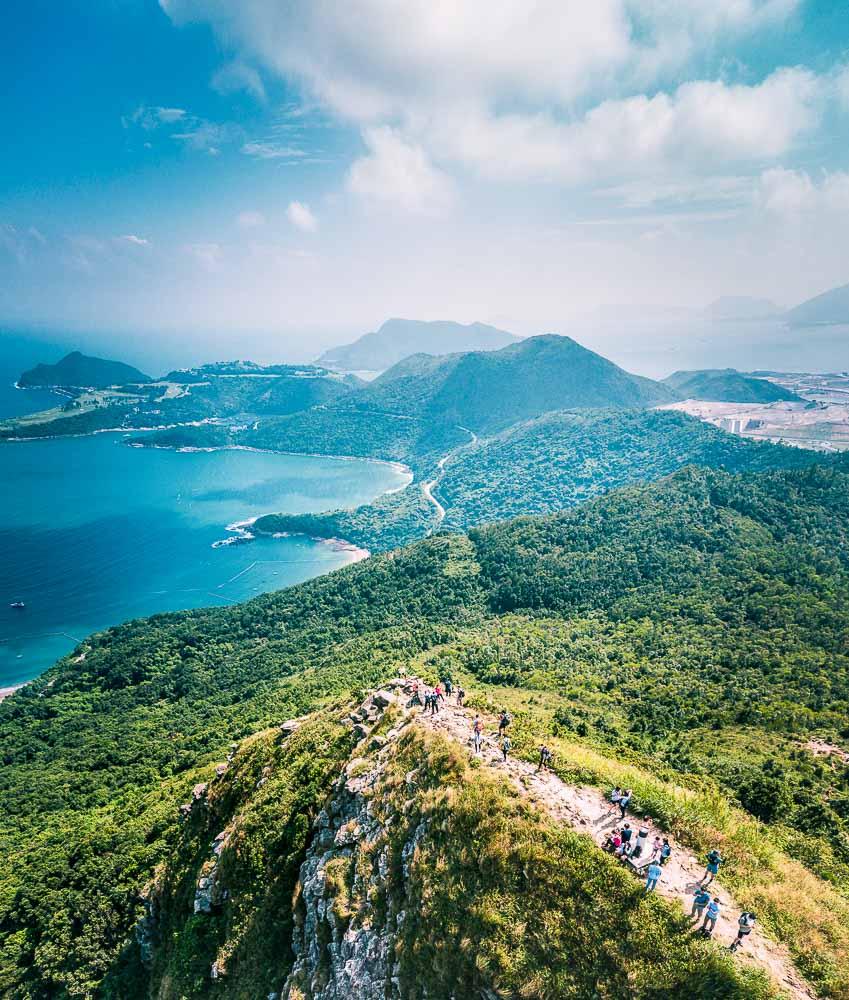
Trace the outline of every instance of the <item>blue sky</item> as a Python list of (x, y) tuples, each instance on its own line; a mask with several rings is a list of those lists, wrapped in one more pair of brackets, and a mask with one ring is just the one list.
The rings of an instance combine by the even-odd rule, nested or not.
[(0, 321), (8, 329), (45, 329), (101, 338), (116, 334), (198, 353), (305, 357), (395, 315), (494, 322), (522, 333), (565, 328), (611, 303), (700, 306), (721, 294), (765, 295), (787, 305), (849, 279), (849, 12), (835, 0), (598, 0), (592, 4), (557, 0), (404, 0), (286, 0), (13, 0), (4, 7), (0, 100), (8, 143), (0, 164)]

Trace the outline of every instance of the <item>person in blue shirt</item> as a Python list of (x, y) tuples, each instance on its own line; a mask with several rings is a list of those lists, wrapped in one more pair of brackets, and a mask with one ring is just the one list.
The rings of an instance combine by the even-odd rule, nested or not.
[(690, 917), (695, 918), (696, 922), (702, 919), (705, 908), (710, 901), (711, 897), (709, 892), (701, 886), (697, 886), (695, 891)]
[(721, 909), (719, 897), (714, 897), (708, 905), (702, 925), (700, 929), (706, 936), (711, 936), (715, 928)]
[(668, 838), (663, 838), (663, 842), (660, 851), (659, 858), (661, 866), (664, 866), (669, 860), (671, 856), (671, 847)]
[(720, 866), (724, 861), (719, 850), (713, 848), (707, 856), (706, 871), (701, 881), (706, 887), (712, 883), (718, 874)]
[(647, 894), (655, 890), (662, 874), (662, 870), (659, 864), (653, 861), (648, 868), (645, 890)]

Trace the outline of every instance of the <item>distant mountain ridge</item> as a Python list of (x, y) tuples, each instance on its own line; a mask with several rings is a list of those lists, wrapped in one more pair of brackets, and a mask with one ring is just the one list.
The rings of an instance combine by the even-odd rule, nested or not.
[(783, 401), (802, 401), (801, 397), (789, 390), (764, 379), (746, 376), (734, 369), (677, 371), (662, 381), (681, 394), (684, 398), (715, 402), (764, 403)]
[(785, 313), (783, 318), (790, 326), (808, 326), (849, 324), (849, 284), (831, 289), (803, 302)]
[(317, 359), (317, 364), (345, 371), (384, 371), (410, 355), (421, 353), (440, 355), (468, 351), (481, 351), (498, 350), (520, 339), (508, 332), (482, 323), (462, 324), (451, 321), (424, 321), (394, 318), (385, 322), (377, 331), (366, 334), (353, 343), (329, 349)]
[(22, 374), (18, 380), (18, 385), (24, 388), (58, 386), (80, 388), (105, 388), (115, 385), (148, 383), (153, 380), (133, 366), (116, 361), (87, 356), (78, 351), (73, 351), (55, 364), (40, 364)]

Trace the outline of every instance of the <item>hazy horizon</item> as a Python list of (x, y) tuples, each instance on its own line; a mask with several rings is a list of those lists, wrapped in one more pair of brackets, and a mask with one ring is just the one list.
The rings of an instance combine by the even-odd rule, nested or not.
[(592, 317), (613, 303), (695, 309), (727, 294), (772, 299), (785, 308), (849, 280), (845, 264), (849, 242), (849, 20), (804, 0), (725, 0), (716, 4), (642, 5), (606, 0), (587, 8), (556, 3), (488, 5), (471, 0), (458, 9), (414, 0), (405, 7), (365, 0), (340, 10), (327, 3), (201, 0), (96, 0), (82, 8), (15, 0), (6, 15), (3, 111), (13, 143), (0, 167), (0, 330), (20, 331), (138, 360), (158, 352), (170, 364), (229, 357), (306, 360), (376, 328), (389, 316), (486, 322), (524, 336), (553, 331), (626, 353), (630, 345)]

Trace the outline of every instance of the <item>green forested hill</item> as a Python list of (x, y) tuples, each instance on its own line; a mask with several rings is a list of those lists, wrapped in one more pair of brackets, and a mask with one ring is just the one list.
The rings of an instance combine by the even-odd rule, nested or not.
[(380, 409), (410, 413), (466, 426), (479, 434), (495, 431), (518, 421), (538, 416), (548, 411), (567, 408), (608, 407), (616, 408), (647, 407), (678, 398), (674, 391), (648, 379), (633, 375), (567, 337), (551, 335), (533, 337), (494, 352), (473, 352), (437, 359), (421, 356), (405, 360), (369, 385), (360, 396), (366, 404)]
[[(131, 998), (127, 984), (145, 982), (131, 928), (142, 912), (139, 894), (158, 864), (178, 859), (182, 835), (176, 808), (240, 739), (291, 716), (355, 694), (401, 668), (456, 672), (474, 697), (514, 706), (519, 747), (548, 739), (574, 780), (605, 784), (628, 766), (643, 801), (686, 842), (700, 850), (719, 838), (728, 857), (727, 877), (827, 997), (849, 997), (849, 929), (835, 917), (849, 883), (849, 768), (814, 757), (804, 749), (813, 733), (839, 747), (849, 740), (849, 470), (846, 465), (738, 476), (689, 468), (653, 485), (632, 487), (548, 518), (526, 518), (473, 531), (469, 537), (442, 535), (240, 607), (159, 616), (118, 627), (88, 640), (84, 659), (72, 656), (0, 706), (0, 993), (17, 998), (105, 996)], [(192, 956), (212, 954), (232, 924), (226, 905), (222, 918), (180, 916), (182, 945), (159, 973), (181, 982)], [(242, 862), (304, 849), (304, 827), (290, 827), (269, 803), (253, 819)], [(344, 747), (330, 732), (297, 764), (309, 814)], [(240, 920), (266, 921), (261, 870)], [(204, 979), (191, 996), (257, 996)], [(788, 874), (787, 855), (799, 858), (811, 871), (802, 893)], [(227, 794), (249, 798), (255, 778)], [(284, 947), (275, 955), (277, 977), (287, 961)]]
[(764, 379), (744, 375), (733, 369), (714, 370), (678, 371), (664, 379), (664, 383), (672, 388), (684, 398), (712, 401), (721, 401), (745, 403), (766, 403), (780, 401), (803, 402), (802, 397), (783, 387)]
[(448, 461), (437, 492), (446, 509), (445, 527), (464, 530), (478, 524), (524, 514), (554, 513), (629, 483), (656, 480), (690, 464), (736, 472), (805, 467), (818, 459), (816, 455), (802, 450), (750, 442), (678, 412), (657, 410), (620, 412), (593, 410), (549, 413), (534, 421), (522, 422), (467, 449)]

